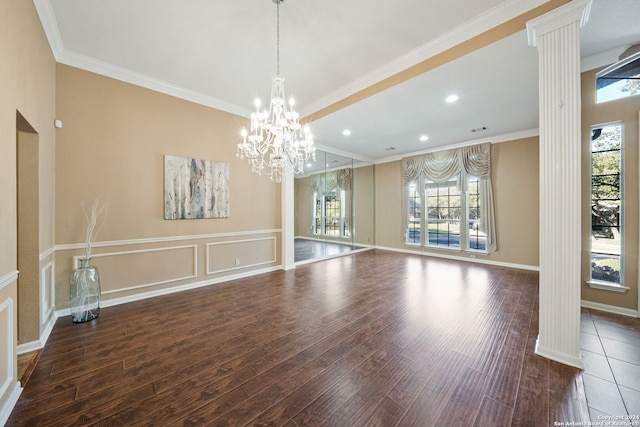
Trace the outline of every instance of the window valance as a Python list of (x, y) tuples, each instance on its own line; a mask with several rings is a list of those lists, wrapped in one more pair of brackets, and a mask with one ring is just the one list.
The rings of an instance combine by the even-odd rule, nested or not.
[(315, 192), (323, 193), (328, 190), (338, 189), (348, 191), (352, 189), (352, 172), (350, 168), (344, 169), (316, 174), (311, 176), (311, 183), (312, 191)]
[(490, 179), (491, 173), (491, 150), (490, 143), (475, 145), (410, 157), (402, 159), (403, 181), (405, 185), (413, 182), (417, 182), (421, 179), (436, 182), (447, 181), (455, 177), (459, 177), (458, 183), (466, 183), (466, 177), (472, 176), (482, 179)]
[[(409, 185), (416, 184), (422, 190), (427, 182), (445, 182), (456, 178), (457, 186), (463, 193), (467, 192), (468, 181), (470, 177), (478, 178), (478, 182), (481, 189), (481, 200), (480, 227), (486, 234), (487, 252), (493, 252), (497, 249), (495, 220), (491, 176), (491, 143), (485, 143), (410, 157), (402, 159), (403, 191), (403, 239), (406, 243), (406, 232), (409, 220), (406, 210), (409, 202)], [(420, 190), (418, 196), (421, 200), (424, 196)]]

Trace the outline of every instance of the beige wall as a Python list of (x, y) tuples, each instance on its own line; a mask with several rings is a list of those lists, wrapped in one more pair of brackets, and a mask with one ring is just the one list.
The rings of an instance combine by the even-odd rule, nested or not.
[[(0, 396), (0, 421), (5, 415), (17, 386), (15, 361), (18, 325), (18, 283), (16, 279), (18, 258), (17, 207), (16, 179), (17, 175), (17, 110), (21, 113), (31, 128), (37, 132), (38, 156), (37, 170), (38, 178), (37, 212), (38, 232), (30, 244), (34, 249), (29, 260), (30, 272), (22, 272), (37, 279), (28, 281), (30, 295), (35, 299), (27, 302), (28, 322), (20, 325), (20, 331), (25, 341), (38, 340), (41, 328), (45, 327), (47, 319), (39, 318), (38, 272), (51, 262), (54, 243), (53, 211), (54, 197), (54, 166), (55, 134), (53, 125), (55, 108), (55, 63), (32, 1), (4, 0), (0, 2), (0, 51), (2, 55), (0, 62), (0, 154), (0, 192), (2, 199), (0, 206), (0, 297), (0, 348), (4, 349), (0, 354), (0, 384), (9, 379), (9, 386)], [(8, 358), (6, 349), (13, 350)], [(15, 331), (11, 336), (7, 335), (8, 330)]]
[[(98, 234), (92, 263), (100, 269), (104, 301), (120, 298), (130, 298), (163, 289), (202, 283), (279, 265), (280, 185), (270, 182), (268, 178), (251, 173), (248, 162), (236, 158), (235, 153), (243, 118), (71, 67), (59, 64), (57, 70), (57, 115), (65, 125), (58, 133), (56, 157), (56, 233), (59, 249), (56, 254), (57, 309), (68, 307), (68, 282), (74, 263), (73, 257), (81, 257), (84, 251), (77, 245), (83, 242), (85, 230), (82, 206), (89, 207), (95, 198), (108, 205), (108, 210)], [(230, 164), (230, 217), (222, 219), (164, 220), (163, 200), (164, 154), (225, 162)]]
[(402, 244), (402, 222), (401, 217), (402, 189), (401, 180), (402, 174), (401, 161), (375, 164), (375, 239), (376, 246), (404, 249), (409, 248)]
[(354, 228), (354, 243), (365, 245), (373, 245), (375, 242), (375, 232), (374, 223), (375, 215), (374, 211), (375, 165), (363, 166), (354, 168), (353, 172), (354, 216), (353, 220)]
[[(583, 197), (582, 216), (582, 299), (588, 301), (636, 310), (638, 309), (638, 231), (639, 202), (638, 198), (639, 186), (638, 163), (639, 155), (638, 114), (640, 110), (640, 95), (597, 104), (595, 90), (595, 71), (582, 73), (582, 130), (583, 156), (582, 191)], [(584, 283), (590, 278), (590, 232), (589, 228), (590, 198), (590, 126), (623, 121), (623, 154), (624, 158), (623, 171), (623, 186), (624, 260), (624, 284), (631, 289), (624, 293), (593, 289)]]
[[(511, 264), (528, 267), (538, 267), (538, 219), (539, 201), (538, 166), (538, 137), (492, 144), (492, 173), (496, 222), (498, 251), (489, 255), (472, 254), (477, 260)], [(417, 250), (427, 254), (468, 258), (472, 256), (463, 251), (440, 250), (403, 244), (401, 187), (401, 161), (375, 165), (376, 201), (376, 245), (405, 250)]]

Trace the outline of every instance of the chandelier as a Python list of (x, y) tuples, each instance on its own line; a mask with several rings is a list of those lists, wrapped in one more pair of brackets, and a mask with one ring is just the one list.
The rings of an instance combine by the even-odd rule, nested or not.
[(237, 145), (237, 157), (248, 159), (254, 173), (261, 175), (266, 170), (272, 181), (280, 182), (290, 173), (299, 174), (304, 172), (304, 164), (311, 156), (315, 162), (315, 148), (309, 128), (300, 124), (299, 115), (293, 108), (294, 104), (293, 98), (286, 102), (284, 87), (284, 78), (280, 76), (280, 18), (279, 9), (284, 0), (273, 0), (276, 5), (277, 35), (277, 73), (272, 79), (270, 104), (266, 110), (260, 111), (261, 103), (259, 99), (255, 100), (256, 111), (250, 114), (250, 130), (242, 129), (243, 142)]

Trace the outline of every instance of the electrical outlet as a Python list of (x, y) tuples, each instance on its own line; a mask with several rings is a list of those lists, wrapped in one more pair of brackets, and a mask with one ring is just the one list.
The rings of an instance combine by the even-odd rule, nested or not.
[(235, 266), (240, 266), (240, 259), (238, 258), (236, 259), (235, 260)]

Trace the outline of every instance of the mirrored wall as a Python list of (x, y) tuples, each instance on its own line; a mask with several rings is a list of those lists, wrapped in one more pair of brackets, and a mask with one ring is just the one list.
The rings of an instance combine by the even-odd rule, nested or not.
[(364, 250), (374, 245), (374, 165), (338, 155), (320, 151), (316, 152), (316, 161), (308, 163), (305, 168), (305, 174), (295, 178), (295, 262), (302, 263), (337, 256), (357, 250)]

